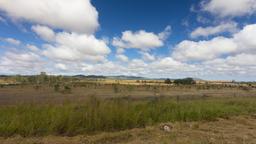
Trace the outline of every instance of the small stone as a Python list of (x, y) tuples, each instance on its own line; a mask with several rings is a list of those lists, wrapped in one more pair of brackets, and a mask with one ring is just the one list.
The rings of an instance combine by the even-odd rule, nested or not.
[(169, 126), (165, 125), (164, 127), (164, 131), (169, 132), (171, 132), (171, 128)]
[(167, 124), (163, 124), (165, 125), (161, 125), (160, 129), (166, 132), (171, 132), (172, 126)]

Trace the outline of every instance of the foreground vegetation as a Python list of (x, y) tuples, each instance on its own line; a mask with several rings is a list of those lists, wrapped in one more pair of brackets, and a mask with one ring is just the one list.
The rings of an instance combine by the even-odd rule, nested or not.
[(187, 100), (158, 98), (147, 100), (134, 101), (129, 99), (116, 99), (106, 100), (91, 97), (82, 104), (67, 103), (59, 105), (45, 105), (47, 104), (40, 105), (30, 104), (3, 106), (0, 107), (0, 136), (10, 136), (14, 135), (29, 136), (60, 135), (69, 135), (69, 136), (81, 134), (85, 134), (102, 131), (112, 131), (128, 129), (140, 127), (144, 127), (147, 125), (153, 125), (161, 122), (190, 121), (213, 120), (218, 117), (227, 117), (237, 115), (256, 113), (256, 98), (210, 98)]
[[(0, 137), (0, 143), (3, 144), (256, 144), (256, 139), (255, 135), (256, 131), (256, 117), (252, 115), (253, 116), (239, 116), (231, 117), (228, 119), (219, 118), (215, 121), (207, 121), (185, 122), (166, 123), (152, 126), (148, 126), (144, 128), (137, 128), (128, 130), (111, 132), (103, 132), (91, 135), (62, 136), (51, 136), (53, 135), (45, 136), (23, 137), (19, 136), (5, 137)], [(171, 132), (166, 132), (159, 128), (163, 125), (168, 125), (169, 123), (172, 127)]]

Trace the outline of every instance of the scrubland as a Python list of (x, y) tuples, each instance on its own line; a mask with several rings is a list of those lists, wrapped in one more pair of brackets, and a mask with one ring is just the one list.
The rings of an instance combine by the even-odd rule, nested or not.
[[(243, 119), (248, 123), (255, 121), (256, 107), (256, 92), (255, 88), (251, 86), (231, 85), (211, 85), (207, 84), (199, 85), (170, 85), (157, 82), (152, 84), (142, 83), (136, 84), (115, 82), (117, 83), (108, 83), (85, 81), (71, 81), (55, 84), (48, 83), (38, 84), (27, 83), (23, 84), (1, 86), (0, 91), (0, 143), (10, 143), (27, 142), (50, 143), (44, 138), (56, 139), (56, 143), (65, 143), (62, 139), (67, 138), (69, 142), (76, 143), (154, 143), (170, 143), (174, 140), (179, 143), (178, 137), (191, 130), (191, 133), (187, 134), (188, 139), (201, 141), (201, 143), (212, 143), (211, 137), (203, 138), (193, 134), (202, 132), (202, 130), (198, 130), (202, 125), (207, 129), (206, 123), (213, 124), (211, 123), (221, 124), (221, 121), (228, 124), (232, 123), (236, 125), (233, 119)], [(159, 125), (165, 123), (173, 125), (171, 133), (167, 133), (159, 129)], [(255, 131), (255, 125), (250, 125), (250, 130), (240, 130), (246, 132)], [(247, 142), (255, 140), (255, 137), (249, 137)], [(230, 128), (230, 125), (223, 125), (223, 129)], [(188, 128), (180, 125), (185, 124), (191, 125)], [(143, 140), (144, 135), (150, 140)], [(186, 142), (186, 138), (179, 142)], [(221, 143), (217, 139), (214, 143)], [(225, 142), (225, 138), (223, 138), (221, 142)], [(136, 137), (134, 133), (139, 133)], [(212, 136), (214, 140), (217, 136)], [(234, 140), (234, 137), (229, 138)], [(75, 138), (80, 138), (80, 141)], [(210, 129), (205, 131), (211, 131)]]

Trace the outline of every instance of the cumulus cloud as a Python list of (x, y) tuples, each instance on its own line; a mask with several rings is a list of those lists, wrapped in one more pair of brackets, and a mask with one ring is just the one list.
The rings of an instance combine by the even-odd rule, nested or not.
[(204, 0), (202, 3), (202, 9), (205, 11), (207, 11), (215, 15), (222, 17), (232, 17), (239, 16), (250, 15), (256, 12), (256, 0)]
[(26, 45), (26, 46), (28, 50), (29, 50), (36, 53), (37, 52), (41, 51), (40, 50), (37, 46), (29, 44)]
[(197, 66), (200, 67), (208, 74), (206, 74), (208, 77), (212, 75), (214, 75), (217, 77), (223, 76), (227, 78), (228, 77), (232, 78), (233, 79), (238, 79), (238, 77), (242, 77), (242, 79), (253, 80), (256, 75), (255, 73), (256, 69), (256, 65), (255, 61), (256, 59), (256, 55), (254, 54), (248, 54), (243, 53), (232, 56), (229, 56), (225, 58), (220, 58), (208, 61), (205, 62), (200, 65)]
[[(142, 56), (141, 59), (132, 59), (127, 63), (122, 63), (106, 60), (100, 63), (92, 64), (79, 61), (74, 64), (70, 60), (66, 63), (56, 64), (55, 67), (61, 70), (67, 69), (74, 73), (96, 74), (109, 75), (129, 75), (153, 77), (188, 77), (186, 76), (208, 78), (210, 77), (214, 78), (235, 78), (244, 77), (248, 75), (252, 77), (255, 76), (256, 67), (255, 60), (256, 56), (253, 52), (256, 47), (253, 38), (256, 34), (255, 32), (256, 26), (254, 25), (247, 25), (240, 31), (235, 34), (230, 38), (220, 37), (216, 37), (210, 40), (200, 41), (184, 41), (177, 45), (174, 50), (171, 57), (156, 57), (147, 52), (143, 51), (139, 52)], [(122, 54), (122, 51), (115, 56), (126, 61), (126, 56)], [(191, 63), (191, 61), (198, 61), (195, 63)]]
[(231, 22), (229, 23), (223, 23), (219, 25), (215, 26), (204, 27), (200, 27), (196, 28), (193, 32), (191, 32), (190, 36), (191, 38), (206, 37), (213, 35), (215, 35), (225, 32), (233, 33), (238, 31), (237, 23)]
[(153, 61), (157, 58), (155, 56), (150, 54), (147, 52), (140, 52), (141, 56), (142, 54), (142, 59), (146, 61)]
[(21, 44), (21, 41), (18, 40), (13, 38), (2, 38), (2, 40), (10, 44), (15, 45), (16, 45), (16, 46)]
[(237, 44), (239, 48), (238, 52), (241, 53), (245, 52), (248, 53), (256, 53), (256, 43), (255, 39), (256, 35), (256, 24), (250, 24), (252, 25), (247, 25), (239, 32), (235, 34), (233, 40), (234, 38), (234, 40)]
[(148, 51), (148, 50), (156, 48), (161, 47), (164, 45), (164, 41), (169, 35), (171, 30), (170, 26), (167, 26), (165, 30), (162, 32), (158, 34), (156, 34), (152, 32), (147, 32), (143, 30), (137, 31), (136, 32), (128, 31), (123, 32), (121, 38), (117, 37), (114, 37), (113, 40), (112, 44), (116, 47), (121, 48), (132, 48), (139, 49), (143, 51)]
[(31, 29), (41, 38), (46, 41), (49, 41), (50, 42), (55, 40), (55, 32), (51, 29), (49, 27), (38, 25), (34, 26), (33, 25)]
[(218, 37), (216, 37), (210, 40), (195, 42), (197, 41), (190, 41), (186, 40), (182, 42), (175, 46), (174, 51), (171, 55), (176, 59), (183, 61), (199, 61), (210, 60), (223, 56), (227, 56), (242, 53), (255, 53), (256, 51), (256, 43), (254, 39), (255, 36), (256, 38), (256, 24), (250, 24), (252, 25), (247, 25), (240, 31), (234, 34), (232, 38)]
[(128, 60), (128, 57), (122, 54), (117, 54), (116, 57), (117, 59), (123, 62), (128, 62), (129, 58)]
[[(11, 57), (20, 54), (20, 57), (24, 58), (29, 57), (46, 62), (50, 68), (45, 68), (52, 72), (58, 72), (67, 70), (69, 68), (71, 72), (77, 72), (81, 70), (80, 65), (90, 63), (105, 62), (107, 56), (111, 51), (108, 46), (108, 42), (105, 38), (101, 39), (98, 39), (93, 35), (99, 26), (98, 19), (98, 12), (92, 5), (90, 0), (76, 0), (72, 1), (66, 0), (43, 0), (45, 1), (37, 0), (18, 0), (2, 1), (0, 0), (0, 11), (4, 12), (3, 14), (8, 17), (17, 22), (28, 22), (32, 23), (31, 30), (38, 35), (41, 39), (45, 41), (39, 48), (35, 45), (27, 44), (22, 45), (14, 49), (18, 51), (14, 53), (7, 53), (2, 56), (1, 68), (7, 67), (8, 61), (10, 65)], [(30, 59), (32, 61), (24, 60), (19, 61), (23, 63), (13, 63), (14, 66), (20, 64), (22, 68), (26, 67), (28, 71), (35, 68), (42, 69), (33, 65), (39, 61)], [(4, 39), (10, 43), (15, 44), (15, 39), (10, 39)], [(16, 46), (18, 45), (18, 41), (16, 41)], [(22, 72), (20, 69), (16, 71)], [(22, 50), (24, 52), (17, 52)], [(30, 64), (31, 68), (28, 68)]]
[(175, 47), (174, 51), (172, 54), (172, 56), (176, 59), (183, 61), (202, 61), (207, 60), (214, 59), (221, 56), (235, 52), (237, 50), (237, 46), (235, 42), (231, 39), (223, 37), (217, 37), (213, 39), (208, 41), (197, 41), (199, 42), (184, 40), (186, 41), (183, 41), (176, 46)]
[(126, 51), (122, 48), (117, 48), (116, 51), (117, 54), (121, 54), (125, 52)]
[[(188, 76), (192, 74), (198, 69), (195, 66), (186, 64), (175, 60), (170, 57), (166, 57), (161, 59), (157, 59), (148, 63), (141, 59), (133, 59), (129, 61), (129, 63), (122, 64), (110, 61), (109, 61), (102, 63), (93, 65), (89, 64), (85, 64), (81, 66), (83, 71), (87, 74), (96, 74), (94, 73), (105, 75), (126, 75), (141, 76), (158, 78), (163, 77), (176, 77), (180, 76), (181, 77), (186, 75)], [(101, 70), (104, 69), (104, 71)]]
[(66, 65), (61, 63), (57, 63), (56, 65), (55, 63), (55, 68), (62, 70), (65, 70), (63, 71), (67, 70), (67, 66)]
[(91, 35), (81, 34), (62, 32), (56, 34), (56, 40), (54, 45), (48, 44), (46, 44), (42, 47), (44, 47), (43, 54), (48, 57), (54, 60), (76, 61), (90, 60), (91, 61), (100, 61), (104, 60), (106, 56), (110, 53), (110, 49), (106, 44), (104, 40), (100, 40), (95, 38), (95, 36)]
[(43, 63), (39, 55), (36, 54), (31, 52), (18, 52), (20, 53), (14, 52), (7, 52), (5, 55), (0, 58), (0, 71), (1, 71), (7, 74), (16, 74), (14, 73), (25, 74), (38, 73), (41, 69), (42, 71)]
[(73, 1), (67, 0), (0, 0), (0, 10), (5, 12), (8, 16), (15, 20), (21, 20), (21, 21), (25, 20), (30, 22), (49, 26), (53, 28), (63, 29), (67, 31), (74, 32), (91, 34), (95, 32), (99, 25), (98, 20), (98, 13), (94, 6), (91, 4), (90, 0), (71, 0)]
[(113, 43), (114, 46), (124, 48), (135, 48), (139, 49), (146, 50), (154, 48), (163, 46), (163, 43), (158, 36), (153, 33), (149, 33), (143, 30), (133, 33), (132, 31), (126, 31), (122, 33), (122, 37), (121, 39), (117, 38), (114, 38)]
[(180, 67), (184, 65), (184, 64), (178, 61), (177, 61), (170, 57), (166, 57), (164, 58), (159, 60), (152, 63), (151, 65), (155, 68), (164, 70), (165, 69), (173, 69), (173, 70), (177, 68), (182, 68)]
[(234, 56), (230, 56), (226, 58), (226, 63), (228, 63), (230, 65), (239, 66), (252, 68), (253, 66), (256, 69), (255, 65), (256, 66), (255, 60), (256, 62), (256, 55), (254, 54), (248, 54), (242, 53)]
[(165, 40), (170, 36), (171, 32), (172, 31), (171, 26), (168, 25), (164, 30), (164, 31), (158, 34), (159, 39), (164, 40)]

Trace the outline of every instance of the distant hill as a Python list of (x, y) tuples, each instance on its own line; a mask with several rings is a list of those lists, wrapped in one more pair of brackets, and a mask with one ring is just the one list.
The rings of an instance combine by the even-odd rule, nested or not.
[[(112, 76), (94, 75), (84, 75), (80, 74), (82, 75), (75, 75), (71, 77), (82, 79), (84, 78), (99, 79), (109, 79), (124, 80), (164, 80), (168, 78), (151, 78), (136, 76), (128, 76), (124, 75)], [(203, 81), (203, 79), (197, 78), (192, 78), (193, 80), (198, 81)], [(179, 78), (170, 78), (170, 80), (174, 80)], [(183, 79), (182, 77), (181, 79)]]
[(82, 75), (76, 75), (71, 77), (78, 78), (86, 78), (99, 79), (105, 79), (106, 77), (107, 76), (97, 75), (86, 75), (88, 76)]

